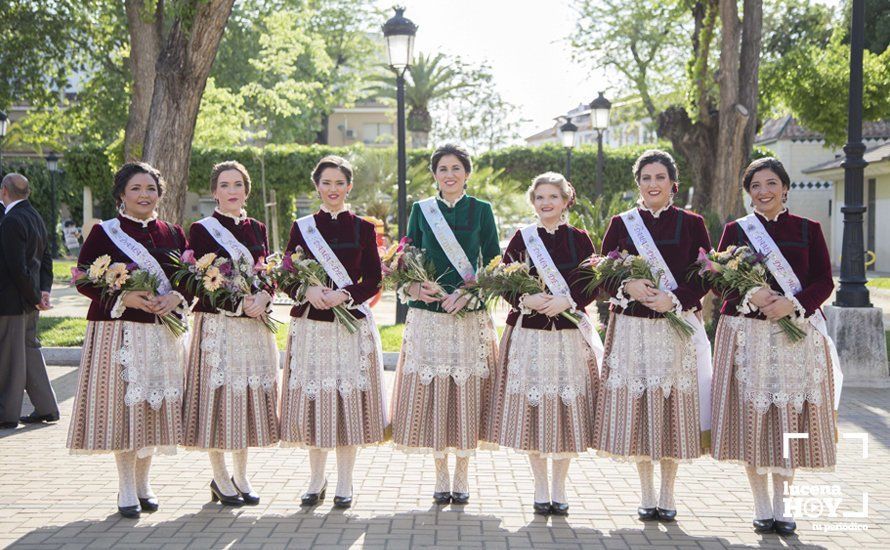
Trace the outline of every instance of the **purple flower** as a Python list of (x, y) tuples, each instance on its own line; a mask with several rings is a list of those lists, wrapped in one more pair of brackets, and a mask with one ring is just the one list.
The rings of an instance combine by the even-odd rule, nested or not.
[(190, 264), (194, 264), (196, 263), (194, 250), (190, 249), (186, 249), (186, 250), (182, 252), (180, 259), (185, 263)]
[(139, 267), (138, 263), (132, 262), (128, 264), (127, 263), (126, 269), (131, 272), (137, 270)]
[(220, 273), (225, 276), (227, 276), (227, 277), (231, 275), (233, 270), (231, 262), (227, 261), (226, 261), (219, 266)]
[(621, 255), (617, 248), (613, 250), (607, 254), (607, 258), (614, 260), (620, 259)]

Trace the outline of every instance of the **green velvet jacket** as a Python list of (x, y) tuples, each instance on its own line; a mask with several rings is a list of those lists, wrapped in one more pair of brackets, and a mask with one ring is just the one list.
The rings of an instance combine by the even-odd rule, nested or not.
[[(491, 204), (465, 194), (452, 208), (440, 198), (437, 202), (443, 215), (465, 252), (470, 262), (478, 268), (485, 265), (500, 253), (498, 233)], [(412, 206), (406, 235), (412, 240), (413, 245), (424, 250), (427, 257), (434, 262), (439, 282), (446, 292), (450, 293), (463, 284), (463, 280), (446, 256), (418, 204)], [(439, 303), (427, 304), (420, 301), (409, 301), (408, 306), (438, 312), (444, 312)], [(474, 309), (484, 309), (481, 304)]]

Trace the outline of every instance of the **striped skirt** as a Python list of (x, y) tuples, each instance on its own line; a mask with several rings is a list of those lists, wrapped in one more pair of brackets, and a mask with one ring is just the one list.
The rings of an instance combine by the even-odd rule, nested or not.
[[(836, 463), (836, 418), (833, 410), (834, 382), (831, 368), (827, 369), (819, 387), (818, 406), (809, 401), (804, 401), (799, 413), (791, 402), (778, 406), (772, 403), (765, 413), (759, 413), (752, 400), (745, 400), (737, 374), (738, 327), (743, 326), (724, 315), (718, 323), (714, 351), (714, 376), (712, 384), (712, 454), (715, 459), (736, 462), (756, 467), (759, 473), (773, 472), (789, 476), (796, 468), (832, 471)], [(763, 320), (751, 320), (747, 325), (762, 333), (745, 335), (748, 340), (767, 339), (777, 330), (775, 323)], [(805, 433), (806, 437), (788, 438), (788, 458), (783, 457), (784, 433)], [(830, 365), (830, 353), (826, 342), (823, 347), (824, 363)], [(808, 338), (822, 338), (807, 325)]]
[[(128, 321), (88, 321), (80, 366), (79, 378), (68, 436), (67, 445), (72, 454), (110, 453), (117, 451), (136, 451), (141, 458), (155, 453), (174, 454), (182, 439), (181, 400), (164, 399), (159, 408), (154, 410), (146, 400), (129, 406), (125, 402), (128, 384), (124, 378), (124, 365), (120, 363), (119, 353), (124, 345), (124, 330), (126, 325), (138, 325)], [(152, 358), (137, 356), (136, 361), (152, 362)]]
[[(410, 308), (404, 338), (398, 361), (392, 405), (392, 423), (393, 441), (397, 449), (410, 453), (432, 453), (438, 458), (450, 453), (460, 456), (471, 456), (485, 435), (484, 426), (493, 423), (493, 411), (491, 407), (492, 378), (490, 374), (496, 367), (498, 342), (491, 318), (486, 311), (468, 313), (464, 317)], [(436, 358), (416, 352), (434, 346), (455, 355), (468, 357), (473, 364), (468, 364), (457, 374), (453, 365), (436, 365)], [(463, 342), (467, 349), (457, 349)], [(409, 367), (409, 361), (419, 367)]]
[[(598, 380), (595, 358), (578, 330), (551, 331), (547, 330), (519, 329), (507, 326), (501, 339), (498, 365), (493, 376), (493, 389), (488, 406), (492, 409), (495, 419), (487, 425), (485, 439), (521, 452), (553, 458), (568, 458), (587, 451), (590, 446)], [(557, 380), (561, 366), (575, 384), (554, 384), (546, 389), (534, 385), (517, 383), (522, 373), (540, 368), (539, 377), (550, 381)], [(537, 341), (528, 342), (538, 350), (530, 354), (510, 352), (523, 336), (535, 336)], [(560, 356), (560, 361), (573, 363), (577, 368), (565, 369), (566, 365), (558, 365), (553, 355)]]
[[(341, 446), (361, 446), (377, 444), (384, 441), (387, 422), (382, 382), (382, 358), (378, 359), (376, 353), (375, 326), (366, 319), (359, 319), (359, 330), (351, 335), (341, 323), (310, 320), (306, 318), (292, 318), (287, 346), (280, 411), (281, 446), (332, 449)], [(330, 374), (340, 373), (339, 378), (318, 380), (301, 376), (308, 370), (315, 372), (326, 371)], [(325, 363), (324, 368), (318, 370), (319, 362)], [(361, 350), (353, 353), (348, 350)]]
[[(677, 387), (671, 388), (666, 398), (663, 387), (651, 387), (644, 390), (640, 396), (635, 398), (632, 391), (625, 385), (615, 387), (607, 383), (611, 374), (610, 357), (622, 339), (630, 336), (616, 330), (616, 315), (612, 312), (605, 337), (604, 362), (597, 401), (592, 445), (600, 455), (626, 461), (657, 461), (664, 459), (683, 461), (695, 459), (702, 455), (702, 436), (700, 426), (698, 387), (694, 381), (682, 390)], [(645, 346), (652, 341), (641, 337), (639, 345)], [(663, 318), (652, 322), (667, 323)]]
[[(246, 448), (271, 446), (278, 442), (277, 394), (278, 390), (276, 365), (272, 367), (274, 373), (273, 382), (265, 384), (258, 383), (235, 389), (231, 383), (214, 383), (214, 369), (219, 361), (219, 354), (208, 353), (207, 343), (220, 347), (226, 344), (223, 339), (241, 339), (240, 345), (247, 345), (245, 334), (237, 330), (228, 330), (220, 335), (209, 333), (208, 326), (221, 319), (229, 324), (254, 323), (261, 327), (260, 331), (267, 331), (257, 321), (239, 318), (216, 319), (222, 315), (198, 312), (194, 316), (193, 335), (186, 370), (186, 387), (183, 410), (183, 445), (189, 449), (238, 450)], [(279, 353), (275, 350), (265, 350), (264, 356)]]

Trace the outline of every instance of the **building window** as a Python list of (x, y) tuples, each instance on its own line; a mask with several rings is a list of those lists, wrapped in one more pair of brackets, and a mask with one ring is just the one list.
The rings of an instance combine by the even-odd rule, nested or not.
[(362, 140), (365, 144), (386, 143), (391, 143), (393, 140), (393, 128), (392, 124), (384, 123), (365, 123), (362, 127)]

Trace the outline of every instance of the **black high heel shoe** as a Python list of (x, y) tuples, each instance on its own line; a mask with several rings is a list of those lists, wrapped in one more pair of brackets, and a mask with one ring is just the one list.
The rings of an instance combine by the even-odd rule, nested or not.
[(657, 508), (653, 507), (652, 508), (638, 507), (637, 511), (639, 519), (645, 521), (650, 521), (658, 518), (658, 514)]
[(792, 521), (784, 521), (774, 520), (774, 530), (776, 534), (783, 536), (789, 536), (794, 534), (796, 530), (796, 522)]
[(140, 519), (141, 508), (139, 504), (131, 506), (122, 506), (118, 505), (118, 511), (121, 516), (125, 518), (132, 519)]
[(142, 498), (140, 496), (138, 499), (143, 512), (152, 513), (159, 509), (159, 503), (157, 497)]
[(675, 520), (677, 514), (677, 510), (667, 509), (656, 507), (656, 511), (659, 521), (671, 522)]
[(210, 484), (211, 498), (213, 502), (219, 502), (224, 506), (228, 506), (239, 507), (244, 505), (244, 501), (240, 495), (226, 495), (221, 492), (214, 480), (212, 480)]
[(434, 502), (439, 505), (446, 505), (450, 503), (452, 496), (451, 492), (447, 491), (440, 492), (434, 492), (433, 497)]
[[(354, 500), (352, 495), (347, 497), (343, 497), (335, 495), (333, 502), (335, 508), (343, 509), (347, 509), (351, 507)], [(350, 491), (352, 493), (352, 487)]]
[(234, 477), (232, 477), (231, 481), (234, 487), (238, 492), (241, 496), (243, 500), (245, 505), (255, 505), (259, 504), (260, 500), (259, 495), (252, 490), (248, 492), (245, 492), (240, 489), (235, 482)]
[(766, 519), (757, 519), (753, 520), (752, 524), (755, 532), (762, 534), (766, 533), (770, 533), (774, 531), (775, 523), (774, 518), (768, 518)]
[(553, 501), (551, 504), (551, 514), (561, 516), (567, 516), (569, 509), (569, 503), (561, 503)]
[(454, 505), (466, 505), (470, 498), (470, 492), (451, 492), (451, 503)]
[(550, 515), (552, 511), (550, 502), (533, 502), (533, 509), (535, 514), (545, 516)]
[(305, 493), (301, 498), (301, 506), (314, 506), (325, 499), (326, 493), (327, 480), (326, 479), (324, 485), (318, 493)]

